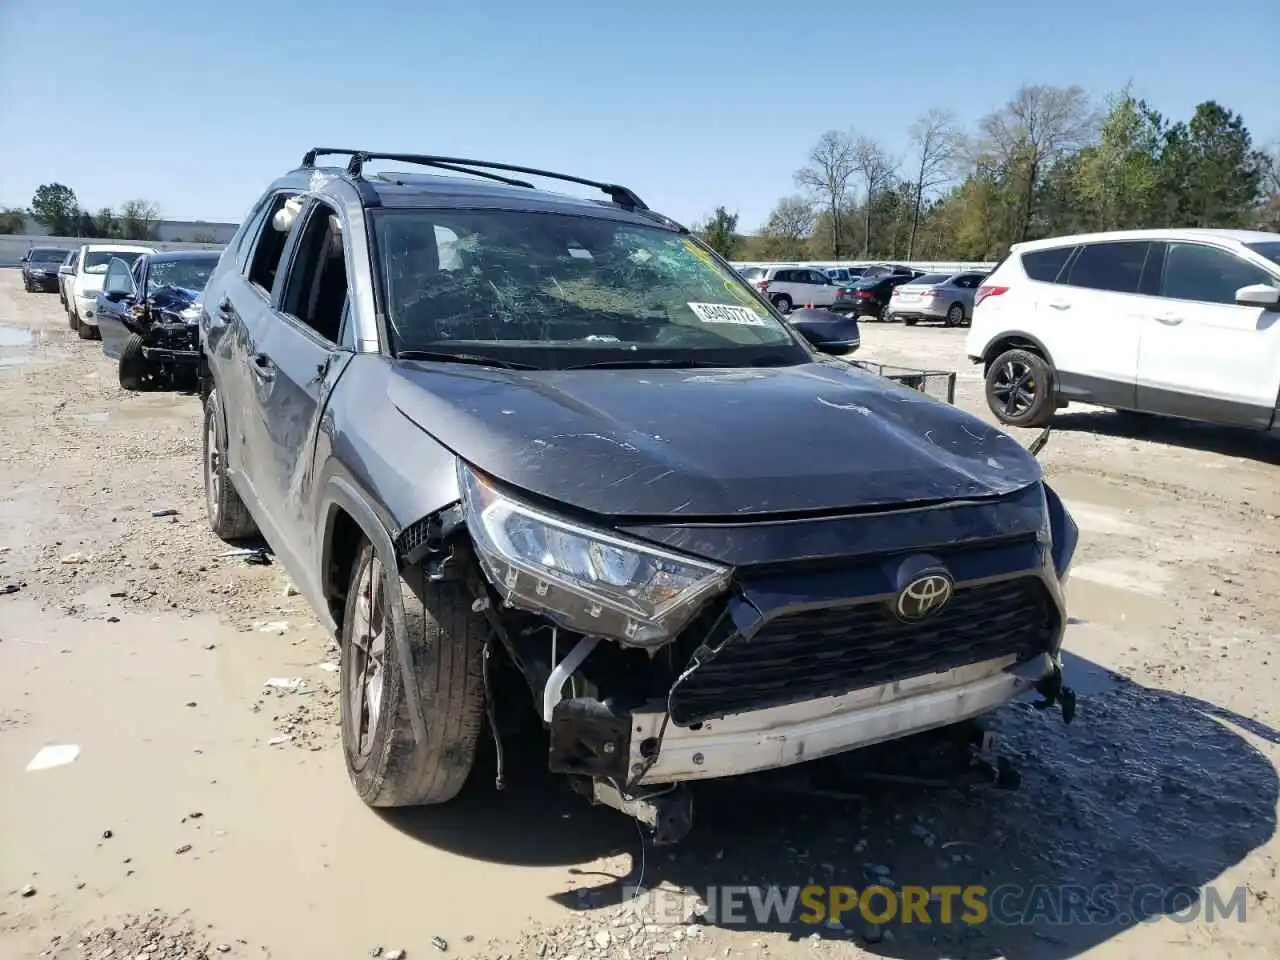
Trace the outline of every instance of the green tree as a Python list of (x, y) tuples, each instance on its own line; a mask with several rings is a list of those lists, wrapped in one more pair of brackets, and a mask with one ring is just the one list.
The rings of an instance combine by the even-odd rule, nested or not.
[(26, 214), (22, 209), (7, 208), (0, 209), (0, 234), (9, 235), (17, 235), (24, 233)]
[(75, 193), (71, 188), (63, 184), (55, 182), (39, 186), (33, 196), (31, 204), (31, 216), (54, 236), (71, 236), (76, 229), (80, 211)]
[(1061, 184), (1069, 193), (1074, 192), (1087, 210), (1090, 228), (1097, 230), (1114, 230), (1158, 225), (1162, 219), (1159, 196), (1162, 187), (1161, 166), (1161, 149), (1165, 128), (1163, 118), (1126, 88), (1111, 100), (1108, 112), (1102, 123), (1099, 142), (1058, 165), (1069, 169), (1070, 178)]
[(733, 259), (739, 244), (739, 238), (737, 234), (738, 214), (729, 214), (725, 207), (719, 205), (712, 215), (698, 231), (705, 242), (725, 259)]
[(110, 207), (104, 207), (91, 218), (91, 232), (87, 235), (99, 238), (111, 239), (122, 238), (122, 234), (119, 221)]
[(1171, 212), (1176, 219), (1172, 225), (1198, 227), (1238, 227), (1250, 223), (1263, 196), (1264, 179), (1268, 165), (1266, 155), (1253, 147), (1252, 138), (1241, 117), (1213, 101), (1198, 105), (1189, 124), (1174, 124), (1165, 133), (1161, 161), (1161, 188), (1174, 202)]

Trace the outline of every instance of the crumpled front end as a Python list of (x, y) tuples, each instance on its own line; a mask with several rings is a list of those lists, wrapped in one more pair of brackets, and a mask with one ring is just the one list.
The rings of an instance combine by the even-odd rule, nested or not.
[(803, 520), (662, 525), (603, 530), (524, 502), (462, 465), (463, 515), (494, 600), (490, 610), (551, 734), (550, 767), (595, 783), (594, 798), (636, 815), (642, 787), (770, 770), (977, 717), (1035, 687), (1051, 698), (1060, 686), (1060, 648), (1066, 624), (1064, 589), (1076, 541), (1076, 527), (1054, 493), (1039, 482), (1004, 497)]

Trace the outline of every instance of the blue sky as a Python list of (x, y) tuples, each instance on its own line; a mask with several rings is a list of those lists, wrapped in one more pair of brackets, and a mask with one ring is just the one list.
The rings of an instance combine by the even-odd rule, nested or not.
[(1246, 0), (1215, 7), (1188, 0), (1077, 0), (1070, 4), (925, 0), (899, 6), (654, 0), (597, 4), (556, 0), (443, 3), (254, 0), (90, 2), (79, 0), (0, 0), (0, 205), (27, 205), (37, 184), (54, 180), (68, 184), (91, 210), (139, 196), (157, 201), (166, 217), (238, 220), (268, 182), (316, 144), (449, 154), (531, 165), (628, 184), (651, 205), (685, 222), (700, 220), (719, 203), (739, 212), (744, 229), (759, 225), (778, 196), (794, 191), (792, 175), (824, 129), (852, 127), (905, 154), (911, 120), (929, 107), (945, 107), (970, 124), (1025, 82), (1081, 86), (1098, 97), (1129, 82), (1168, 116), (1186, 117), (1198, 101), (1213, 98), (1242, 113), (1259, 142), (1280, 139), (1280, 114), (1269, 51), (1280, 38), (1280, 1)]

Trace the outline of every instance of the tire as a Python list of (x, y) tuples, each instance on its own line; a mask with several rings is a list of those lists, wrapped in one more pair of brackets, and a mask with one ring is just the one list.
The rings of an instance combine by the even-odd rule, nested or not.
[(793, 302), (789, 296), (785, 294), (780, 294), (772, 298), (772, 302), (781, 314), (789, 314), (793, 308)]
[(23, 281), (24, 292), (30, 293), (34, 291), (29, 280), (24, 276)]
[(80, 323), (77, 311), (74, 302), (70, 302), (67, 309), (69, 327), (72, 331), (79, 332)]
[(985, 392), (989, 408), (1003, 424), (1020, 427), (1041, 427), (1048, 424), (1056, 409), (1056, 396), (1055, 378), (1050, 364), (1041, 356), (1023, 349), (1011, 349), (1001, 354), (991, 363), (986, 376)]
[(134, 391), (148, 390), (155, 386), (155, 375), (152, 365), (142, 352), (144, 342), (141, 336), (133, 333), (125, 343), (119, 356), (118, 373), (120, 386), (125, 390)]
[[(430, 581), (421, 566), (408, 567), (403, 576), (386, 570), (367, 540), (358, 551), (347, 595), (341, 634), (341, 724), (344, 753), (351, 781), (361, 799), (372, 808), (443, 804), (455, 798), (471, 773), (484, 720), (485, 699), (482, 656), (487, 632), (487, 623), (472, 610), (472, 601), (460, 581)], [(387, 575), (399, 576), (413, 675), (404, 675), (397, 652), (393, 622), (379, 606), (385, 601)], [(410, 698), (416, 699), (425, 714), (427, 737), (423, 744), (416, 741), (410, 719)]]
[(218, 393), (215, 388), (207, 397), (204, 406), (204, 421), (203, 470), (207, 513), (211, 530), (223, 541), (233, 542), (259, 535), (258, 527), (227, 475), (226, 464), (226, 444), (224, 424)]
[(90, 325), (77, 318), (77, 325), (76, 330), (80, 339), (85, 340), (93, 340), (98, 339), (99, 335), (96, 325)]
[(946, 326), (953, 327), (963, 326), (965, 319), (965, 314), (963, 305), (959, 303), (953, 303), (948, 309), (946, 317)]
[(918, 321), (913, 318), (904, 318), (903, 322), (905, 326), (915, 326)]

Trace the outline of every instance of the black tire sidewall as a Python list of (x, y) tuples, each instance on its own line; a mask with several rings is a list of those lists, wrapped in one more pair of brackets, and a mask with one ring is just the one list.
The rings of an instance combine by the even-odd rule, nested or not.
[[(984, 393), (989, 408), (1001, 423), (1017, 427), (1039, 427), (1047, 424), (1056, 409), (1056, 378), (1049, 362), (1039, 355), (1023, 349), (1011, 349), (1001, 353), (992, 362), (985, 378)], [(1034, 372), (1036, 383), (1036, 392), (1032, 404), (1025, 413), (1017, 417), (1009, 417), (1004, 413), (998, 400), (993, 393), (994, 380), (1000, 368), (1010, 360), (1026, 363)]]
[(122, 389), (137, 391), (145, 390), (149, 385), (147, 378), (150, 372), (150, 364), (141, 352), (142, 338), (136, 334), (132, 334), (122, 349), (118, 363), (119, 381)]

